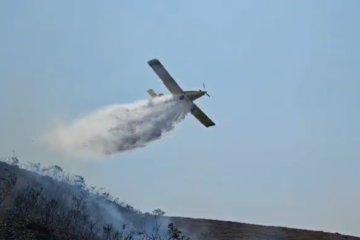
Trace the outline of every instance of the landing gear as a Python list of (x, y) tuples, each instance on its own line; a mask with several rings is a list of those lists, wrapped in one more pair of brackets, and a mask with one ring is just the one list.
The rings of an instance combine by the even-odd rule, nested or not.
[(182, 100), (186, 97), (183, 95), (182, 95), (178, 98), (181, 100)]

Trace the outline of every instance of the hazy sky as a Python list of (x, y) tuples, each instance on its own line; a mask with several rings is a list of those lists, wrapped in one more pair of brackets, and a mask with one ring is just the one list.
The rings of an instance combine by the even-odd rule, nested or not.
[[(145, 211), (159, 207), (171, 215), (220, 219), (262, 224), (316, 229), (360, 235), (360, 147), (359, 107), (360, 101), (360, 41), (359, 22), (360, 0), (249, 1), (241, 0), (213, 1), (206, 0), (192, 1), (26, 1), (0, 1), (0, 86), (1, 136), (0, 155), (9, 156), (14, 148), (22, 160), (50, 164), (56, 163), (68, 170), (84, 176), (90, 184), (105, 187), (114, 195)], [(126, 103), (149, 98), (145, 90), (152, 88), (157, 92), (168, 92), (145, 61), (158, 57), (185, 90), (198, 90), (204, 82), (212, 97), (199, 99), (197, 104), (217, 123), (216, 127), (207, 129), (190, 116), (165, 138), (146, 147), (107, 159), (87, 163), (61, 159), (35, 146), (32, 140), (48, 129), (56, 118), (74, 118), (112, 103)]]

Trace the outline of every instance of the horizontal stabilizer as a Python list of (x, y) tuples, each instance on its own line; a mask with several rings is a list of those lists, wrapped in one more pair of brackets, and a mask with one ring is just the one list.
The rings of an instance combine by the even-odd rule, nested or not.
[(152, 90), (154, 89), (150, 89), (147, 91), (152, 98), (156, 97), (158, 95)]

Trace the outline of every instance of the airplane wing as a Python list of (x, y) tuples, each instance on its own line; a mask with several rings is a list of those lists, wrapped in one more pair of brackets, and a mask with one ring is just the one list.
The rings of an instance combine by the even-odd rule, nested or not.
[(201, 110), (198, 106), (194, 104), (193, 107), (193, 111), (191, 112), (193, 116), (199, 120), (205, 127), (208, 127), (215, 126), (215, 123)]
[(148, 60), (148, 64), (154, 71), (163, 82), (164, 84), (172, 94), (182, 94), (183, 92), (183, 90), (181, 88), (168, 72), (161, 63), (158, 59), (153, 59), (149, 61)]

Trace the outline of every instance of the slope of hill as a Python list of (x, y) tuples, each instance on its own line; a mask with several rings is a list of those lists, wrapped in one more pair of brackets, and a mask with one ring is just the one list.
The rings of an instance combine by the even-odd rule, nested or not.
[(219, 240), (346, 240), (360, 240), (360, 238), (358, 237), (344, 235), (337, 233), (331, 233), (320, 231), (315, 231), (291, 228), (284, 227), (266, 226), (242, 223), (237, 222), (203, 219), (198, 219), (178, 217), (173, 217), (171, 218), (175, 225), (190, 232), (197, 232), (202, 229), (207, 230), (199, 236), (206, 236), (204, 239)]
[(129, 205), (113, 198), (107, 193), (93, 187), (86, 186), (85, 181), (81, 176), (73, 176), (66, 174), (58, 165), (47, 168), (41, 168), (39, 164), (20, 164), (17, 158), (13, 157), (0, 162), (0, 239), (95, 239), (132, 239), (173, 240), (189, 238), (195, 240), (313, 240), (360, 240), (360, 238), (333, 233), (286, 228), (256, 225), (225, 221), (176, 217), (166, 217), (161, 210), (155, 210), (152, 214), (140, 212)]

